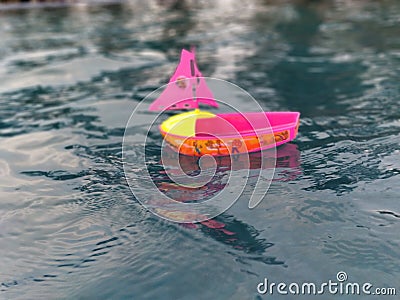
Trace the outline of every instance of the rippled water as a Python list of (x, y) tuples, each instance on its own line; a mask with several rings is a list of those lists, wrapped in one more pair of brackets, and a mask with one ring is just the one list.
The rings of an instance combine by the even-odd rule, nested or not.
[[(274, 282), (321, 282), (335, 279), (337, 271), (346, 271), (351, 281), (370, 282), (377, 286), (399, 288), (400, 268), (399, 232), (400, 112), (399, 106), (400, 42), (399, 30), (400, 4), (396, 1), (331, 1), (277, 4), (272, 1), (253, 1), (243, 4), (236, 2), (201, 3), (162, 1), (138, 2), (12, 9), (0, 6), (0, 280), (0, 298), (27, 299), (100, 299), (258, 299), (256, 286), (265, 277)], [(278, 169), (268, 195), (256, 209), (248, 210), (246, 201), (240, 201), (216, 220), (189, 228), (159, 219), (139, 205), (126, 184), (121, 161), (121, 145), (126, 123), (133, 108), (148, 93), (167, 81), (175, 66), (181, 48), (196, 44), (200, 69), (206, 75), (231, 81), (246, 89), (268, 110), (298, 110), (303, 115), (299, 135), (295, 142), (278, 150)], [(152, 142), (161, 144), (161, 138), (154, 136)], [(317, 299), (333, 299), (330, 294)]]

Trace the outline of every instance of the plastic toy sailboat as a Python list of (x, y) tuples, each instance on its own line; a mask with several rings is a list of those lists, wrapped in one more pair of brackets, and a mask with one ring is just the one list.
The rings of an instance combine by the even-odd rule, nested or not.
[(155, 101), (149, 107), (150, 111), (193, 109), (193, 110), (175, 115), (164, 121), (160, 126), (161, 133), (167, 143), (175, 150), (182, 154), (193, 156), (211, 155), (218, 156), (261, 151), (265, 149), (272, 148), (291, 141), (296, 137), (298, 131), (300, 112), (259, 112), (215, 114), (198, 109), (200, 104), (218, 107), (213, 95), (197, 67), (194, 52), (183, 49), (180, 62), (167, 87)]

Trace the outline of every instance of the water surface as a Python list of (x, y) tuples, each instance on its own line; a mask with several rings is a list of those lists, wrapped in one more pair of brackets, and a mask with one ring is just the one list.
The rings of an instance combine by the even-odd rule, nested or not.
[[(163, 1), (130, 1), (107, 4), (7, 9), (0, 6), (0, 253), (0, 297), (8, 299), (100, 299), (258, 299), (256, 286), (265, 277), (276, 282), (321, 282), (336, 278), (337, 271), (346, 271), (351, 281), (370, 282), (377, 286), (400, 288), (399, 188), (400, 120), (399, 100), (400, 42), (398, 27), (400, 4), (396, 1), (327, 1), (296, 4), (253, 0), (245, 5), (235, 1), (195, 4), (182, 1), (177, 6)], [(132, 195), (126, 183), (121, 163), (121, 145), (126, 123), (135, 105), (147, 94), (166, 82), (175, 68), (180, 48), (197, 45), (198, 63), (204, 75), (231, 81), (248, 90), (266, 110), (299, 110), (302, 116), (299, 136), (288, 148), (278, 149), (278, 169), (267, 196), (255, 210), (248, 210), (246, 201), (240, 201), (212, 223), (189, 228), (159, 219), (143, 208)], [(152, 136), (153, 145), (161, 143), (160, 136)], [(330, 294), (318, 299), (333, 299)]]

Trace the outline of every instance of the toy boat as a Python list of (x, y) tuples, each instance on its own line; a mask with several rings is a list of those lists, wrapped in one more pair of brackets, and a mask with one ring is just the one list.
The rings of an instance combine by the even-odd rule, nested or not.
[(221, 156), (244, 153), (256, 152), (275, 147), (293, 140), (298, 132), (300, 112), (258, 112), (213, 114), (199, 109), (199, 104), (219, 107), (197, 66), (194, 50), (188, 51), (183, 48), (180, 61), (166, 88), (154, 102), (150, 105), (149, 110), (154, 111), (194, 109), (171, 117), (160, 124), (160, 132), (167, 143), (176, 151), (182, 154), (192, 156), (200, 156), (204, 155)]

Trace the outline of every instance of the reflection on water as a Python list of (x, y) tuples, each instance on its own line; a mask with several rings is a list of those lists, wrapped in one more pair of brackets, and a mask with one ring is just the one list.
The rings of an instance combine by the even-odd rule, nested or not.
[[(229, 176), (229, 172), (235, 172), (238, 168), (247, 169), (257, 169), (261, 168), (261, 160), (264, 159), (264, 163), (263, 167), (267, 169), (277, 168), (279, 171), (273, 180), (278, 181), (284, 181), (295, 180), (301, 173), (299, 169), (299, 164), (300, 153), (295, 144), (286, 144), (276, 150), (276, 153), (272, 151), (266, 151), (259, 153), (250, 153), (250, 166), (247, 165), (247, 159), (242, 155), (235, 155), (232, 157), (215, 157), (216, 167), (214, 176), (208, 183), (201, 187), (184, 187), (172, 182), (169, 176), (172, 173), (178, 173), (182, 171), (188, 175), (193, 176), (197, 175), (200, 170), (206, 170), (212, 167), (211, 160), (202, 160), (198, 157), (192, 157), (179, 154), (167, 146), (164, 151), (162, 164), (167, 171), (164, 170), (153, 173), (153, 179), (158, 188), (169, 197), (177, 201), (184, 202), (203, 201), (214, 196), (217, 193), (226, 187), (226, 180), (223, 180), (225, 176)], [(277, 260), (273, 257), (265, 257), (263, 254), (267, 248), (273, 246), (273, 243), (267, 242), (263, 239), (258, 239), (259, 231), (253, 227), (237, 220), (230, 216), (223, 214), (215, 219), (201, 222), (201, 230), (211, 237), (238, 250), (244, 251), (245, 253), (254, 254), (248, 258), (270, 264), (283, 264), (283, 262)], [(198, 228), (197, 224), (182, 224), (182, 226), (189, 228)], [(237, 161), (233, 166), (231, 159)], [(162, 208), (163, 202), (157, 202)], [(181, 214), (186, 214), (182, 210)]]
[[(1, 247), (0, 298), (96, 298), (101, 298), (180, 299), (247, 299), (256, 297), (256, 284), (265, 276), (274, 281), (327, 281), (340, 270), (347, 271), (352, 281), (371, 282), (377, 286), (395, 286), (398, 281), (399, 186), (400, 114), (398, 109), (400, 53), (398, 34), (399, 5), (397, 1), (270, 1), (255, 0), (250, 2), (126, 1), (102, 5), (65, 5), (22, 9), (0, 6), (0, 194), (0, 241)], [(254, 211), (247, 208), (246, 194), (227, 212), (213, 220), (189, 228), (164, 221), (147, 212), (134, 198), (126, 183), (121, 162), (121, 146), (125, 125), (135, 105), (150, 92), (167, 81), (175, 66), (181, 48), (196, 45), (202, 74), (231, 81), (248, 90), (266, 110), (299, 110), (302, 115), (299, 137), (292, 143), (278, 150), (276, 175), (266, 197)], [(152, 174), (164, 192), (183, 201), (198, 201), (221, 191), (231, 164), (223, 158), (219, 158), (215, 180), (196, 192), (179, 188), (168, 180), (160, 164), (159, 146), (149, 152), (153, 159)], [(181, 159), (185, 172), (196, 174), (200, 165), (195, 158)], [(251, 156), (251, 168), (259, 168), (259, 153)], [(150, 135), (151, 145), (161, 145), (160, 135)], [(135, 128), (135, 134), (146, 134), (144, 128)]]
[[(160, 162), (164, 170), (154, 173), (150, 170), (148, 171), (153, 174), (154, 181), (160, 190), (173, 199), (182, 202), (206, 200), (214, 196), (220, 191), (225, 188), (231, 172), (242, 170), (253, 169), (257, 170), (261, 168), (268, 169), (272, 169), (276, 168), (278, 171), (273, 181), (283, 181), (294, 180), (302, 173), (299, 169), (300, 163), (300, 152), (295, 144), (288, 144), (280, 147), (276, 151), (269, 151), (250, 153), (249, 156), (237, 154), (230, 156), (223, 156), (212, 158), (204, 158), (181, 155), (174, 151), (168, 146), (164, 148), (163, 156)], [(207, 173), (211, 172), (214, 173), (212, 177), (205, 185), (198, 188), (181, 186), (173, 182), (173, 179), (169, 177), (183, 175), (198, 176), (202, 170)], [(254, 177), (248, 179), (256, 181), (258, 177), (258, 172)]]

